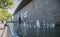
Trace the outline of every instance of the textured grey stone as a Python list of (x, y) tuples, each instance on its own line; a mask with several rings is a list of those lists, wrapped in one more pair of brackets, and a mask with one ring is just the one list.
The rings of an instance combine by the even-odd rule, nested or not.
[[(20, 17), (22, 16), (20, 14), (23, 13), (28, 12), (27, 16), (29, 17), (23, 18), (25, 17), (21, 17), (24, 19), (21, 21), (25, 22), (26, 21), (31, 22), (35, 22), (36, 24), (36, 20), (39, 19), (40, 22), (43, 22), (44, 19), (47, 23), (55, 23), (60, 21), (60, 1), (56, 0), (34, 0), (31, 2), (23, 8), (14, 16), (14, 20), (17, 21), (18, 21), (19, 18)], [(19, 25), (18, 26), (16, 22), (17, 27), (16, 25), (17, 28)], [(17, 16), (19, 15), (19, 17)]]

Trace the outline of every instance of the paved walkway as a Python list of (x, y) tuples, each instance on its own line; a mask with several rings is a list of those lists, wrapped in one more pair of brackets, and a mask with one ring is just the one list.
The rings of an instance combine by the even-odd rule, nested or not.
[(0, 37), (1, 37), (4, 30), (4, 25), (0, 24)]
[(12, 35), (10, 30), (8, 26), (5, 27), (5, 29), (4, 29), (4, 25), (1, 25), (0, 23), (0, 37), (12, 37)]

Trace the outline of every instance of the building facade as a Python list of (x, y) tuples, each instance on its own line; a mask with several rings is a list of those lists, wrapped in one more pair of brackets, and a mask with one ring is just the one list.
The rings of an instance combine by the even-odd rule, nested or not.
[[(22, 0), (18, 7), (17, 8), (14, 13), (14, 21), (18, 21), (22, 22), (20, 21), (24, 22), (37, 24), (36, 23), (36, 22), (38, 19), (40, 23), (44, 23), (42, 22), (49, 23), (55, 23), (55, 24), (59, 22), (60, 24), (60, 1), (58, 0)], [(16, 32), (19, 27), (17, 26), (20, 26), (19, 22), (18, 23), (14, 23), (14, 27), (15, 31)]]

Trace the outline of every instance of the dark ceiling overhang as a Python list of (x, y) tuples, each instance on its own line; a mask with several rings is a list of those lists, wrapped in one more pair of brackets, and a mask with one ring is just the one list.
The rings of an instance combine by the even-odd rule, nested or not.
[(25, 6), (31, 2), (33, 0), (22, 0), (21, 2), (14, 12), (13, 16), (14, 15), (17, 13), (19, 12), (17, 11), (19, 11)]

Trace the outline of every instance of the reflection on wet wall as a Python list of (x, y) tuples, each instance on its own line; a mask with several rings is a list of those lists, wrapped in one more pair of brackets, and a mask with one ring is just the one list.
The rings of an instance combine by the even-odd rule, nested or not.
[[(33, 25), (36, 25), (36, 21), (39, 20), (39, 23), (49, 23), (47, 24), (54, 23), (56, 25), (58, 25), (59, 24), (60, 26), (60, 0), (33, 0), (26, 5), (20, 9), (19, 9), (21, 5), (18, 6), (15, 12), (17, 14), (14, 14), (14, 21), (18, 21), (20, 16), (21, 19), (23, 23), (24, 21), (26, 24), (26, 22), (30, 24), (33, 23), (35, 24)], [(14, 26), (15, 32), (20, 26), (19, 21), (18, 23), (15, 23)], [(24, 5), (21, 3), (20, 3), (20, 4)]]

